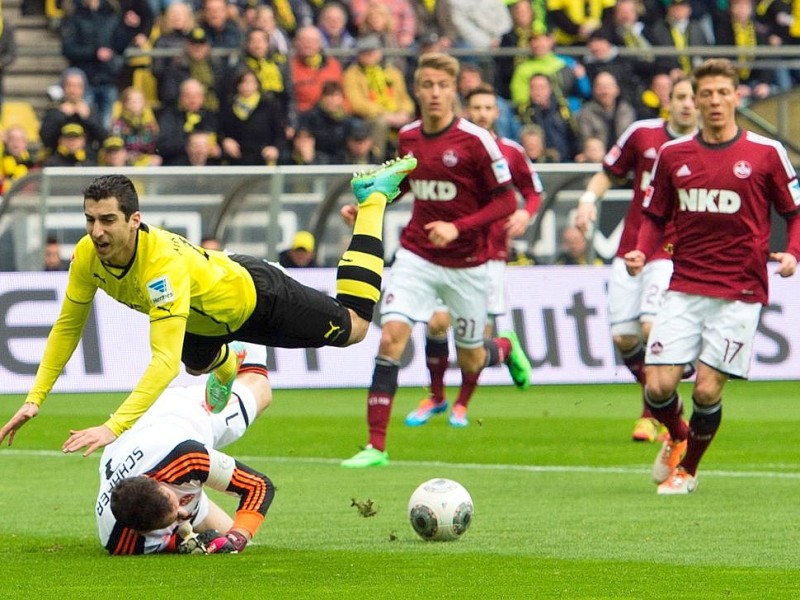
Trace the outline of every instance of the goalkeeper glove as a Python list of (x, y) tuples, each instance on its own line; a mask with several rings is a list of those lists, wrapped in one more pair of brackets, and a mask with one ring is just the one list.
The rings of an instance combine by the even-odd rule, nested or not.
[(181, 524), (173, 535), (174, 537), (174, 552), (181, 554), (207, 554), (207, 550), (204, 544), (199, 538), (198, 534), (193, 531), (190, 523), (186, 522)]
[(235, 530), (231, 530), (224, 535), (215, 530), (209, 530), (200, 534), (199, 538), (203, 543), (206, 549), (209, 554), (218, 553), (238, 553), (243, 551), (248, 541), (245, 535)]

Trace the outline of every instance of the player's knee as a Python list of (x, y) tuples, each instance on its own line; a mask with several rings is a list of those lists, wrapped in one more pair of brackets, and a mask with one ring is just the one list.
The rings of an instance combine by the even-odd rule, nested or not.
[(398, 360), (404, 351), (410, 335), (411, 330), (410, 325), (400, 321), (389, 321), (382, 326), (381, 333), (381, 339), (379, 347), (379, 355)]
[(679, 371), (673, 372), (674, 366), (651, 366), (646, 368), (645, 375), (647, 392), (650, 398), (657, 402), (663, 401), (668, 399), (675, 393), (680, 377)]
[(620, 352), (625, 353), (632, 351), (640, 343), (641, 339), (639, 336), (633, 335), (613, 335), (613, 342), (615, 346)]
[(721, 399), (721, 389), (712, 383), (697, 381), (692, 392), (692, 398), (699, 406), (707, 406), (716, 404)]
[(256, 416), (260, 415), (265, 409), (269, 407), (272, 401), (272, 388), (268, 377), (263, 372), (249, 371), (245, 371), (238, 375), (237, 380), (248, 388), (254, 399), (256, 406)]
[(258, 386), (254, 395), (257, 409), (257, 416), (259, 415), (271, 405), (272, 399), (272, 390), (267, 379), (263, 378), (265, 380), (262, 384)]
[(364, 340), (369, 330), (370, 322), (357, 314), (353, 309), (348, 309), (350, 316), (351, 323), (350, 332), (346, 345), (351, 345), (360, 342)]
[(450, 325), (449, 313), (442, 311), (436, 311), (428, 322), (427, 333), (433, 337), (440, 337), (446, 334), (448, 328)]

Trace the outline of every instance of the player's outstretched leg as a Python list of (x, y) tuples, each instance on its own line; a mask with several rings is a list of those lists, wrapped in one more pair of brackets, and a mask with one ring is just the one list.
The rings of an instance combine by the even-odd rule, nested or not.
[(385, 196), (387, 202), (391, 202), (400, 194), (400, 185), (406, 176), (416, 168), (417, 160), (412, 156), (407, 156), (395, 159), (386, 162), (378, 168), (353, 175), (351, 186), (360, 206), (368, 200), (372, 194), (377, 192)]
[(231, 395), (231, 391), (240, 366), (245, 361), (246, 349), (243, 343), (235, 341), (222, 347), (220, 351), (220, 358), (218, 364), (212, 367), (212, 371), (208, 376), (206, 384), (206, 406), (213, 413), (219, 413), (226, 407)]
[(353, 235), (349, 246), (340, 260), (337, 272), (337, 299), (346, 307), (368, 322), (372, 320), (373, 310), (380, 296), (384, 259), (383, 236), (383, 222), (386, 205), (399, 195), (401, 182), (416, 166), (417, 162), (415, 158), (409, 156), (391, 161), (374, 170), (354, 175), (351, 181), (351, 186), (359, 205), (359, 210), (355, 221)]

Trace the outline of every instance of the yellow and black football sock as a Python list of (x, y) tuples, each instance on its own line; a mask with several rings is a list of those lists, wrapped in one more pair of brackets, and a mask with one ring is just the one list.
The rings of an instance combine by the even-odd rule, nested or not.
[(380, 297), (382, 276), (384, 266), (383, 229), (383, 221), (387, 200), (386, 196), (378, 192), (374, 192), (360, 205), (354, 228), (353, 236), (349, 246), (339, 261), (337, 273), (337, 298), (344, 306), (349, 308), (365, 320), (371, 321), (375, 305)]
[(235, 353), (231, 351), (226, 343), (220, 348), (219, 353), (210, 368), (220, 382), (226, 384), (236, 376), (237, 372), (237, 357)]

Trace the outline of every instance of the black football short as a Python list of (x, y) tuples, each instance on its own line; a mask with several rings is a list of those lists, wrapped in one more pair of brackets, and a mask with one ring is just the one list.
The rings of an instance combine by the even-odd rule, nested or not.
[(197, 370), (205, 370), (216, 357), (222, 344), (235, 340), (244, 341), (273, 347), (294, 348), (316, 348), (324, 346), (344, 346), (349, 338), (352, 326), (349, 311), (337, 300), (316, 289), (303, 285), (285, 274), (282, 270), (263, 260), (244, 255), (231, 255), (232, 259), (243, 266), (251, 275), (255, 284), (257, 300), (254, 312), (239, 330), (223, 336), (209, 337), (186, 333), (184, 341), (182, 360), (187, 367)]

